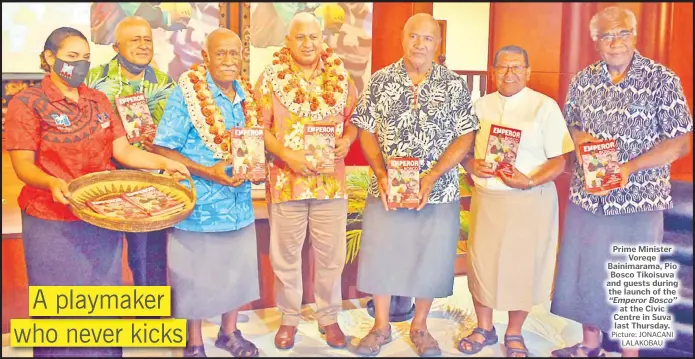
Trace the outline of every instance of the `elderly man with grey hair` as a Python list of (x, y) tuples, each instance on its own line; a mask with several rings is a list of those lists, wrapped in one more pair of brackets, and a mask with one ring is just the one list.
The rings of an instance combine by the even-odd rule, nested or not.
[[(497, 343), (498, 339), (492, 320), (493, 310), (509, 311), (509, 320), (504, 339), (507, 357), (527, 357), (528, 352), (521, 334), (522, 326), (532, 306), (546, 302), (550, 295), (554, 271), (559, 228), (558, 199), (554, 180), (565, 168), (565, 154), (573, 150), (574, 146), (560, 108), (553, 99), (525, 86), (532, 75), (526, 50), (510, 44), (498, 50), (493, 62), (497, 92), (486, 95), (475, 102), (474, 109), (481, 126), (475, 137), (474, 154), (463, 161), (464, 168), (472, 175), (475, 185), (472, 195), (468, 253), (468, 283), (473, 300), (478, 324), (471, 334), (461, 340), (458, 347), (464, 354), (476, 354), (486, 346)], [(508, 128), (521, 132), (519, 145), (503, 140), (493, 143), (493, 150), (488, 146), (493, 125)], [(517, 158), (507, 173), (497, 162), (505, 153), (515, 153)]]
[[(204, 63), (182, 74), (176, 87), (169, 99), (153, 144), (157, 153), (185, 164), (192, 175), (197, 197), (195, 207), (190, 215), (171, 229), (167, 251), (172, 297), (172, 317), (187, 319), (187, 341), (184, 357), (206, 357), (202, 334), (202, 320), (216, 316), (223, 319), (214, 345), (229, 352), (236, 357), (255, 357), (259, 355), (257, 347), (243, 336), (237, 325), (239, 308), (260, 297), (255, 219), (251, 198), (251, 184), (241, 176), (228, 174), (229, 160), (223, 155), (229, 151), (218, 134), (236, 128), (256, 125), (253, 118), (246, 118), (243, 107), (252, 101), (237, 78), (241, 68), (242, 43), (238, 35), (228, 29), (218, 28), (210, 33), (201, 52)], [(206, 103), (204, 110), (223, 115), (209, 122), (201, 110), (200, 103)]]
[[(410, 325), (409, 336), (419, 356), (439, 356), (442, 352), (437, 341), (428, 330), (427, 319), (434, 299), (453, 295), (454, 268), (460, 229), (460, 190), (457, 166), (469, 150), (478, 126), (478, 121), (472, 109), (470, 93), (463, 78), (433, 61), (434, 55), (441, 42), (441, 32), (437, 21), (429, 14), (420, 13), (412, 16), (406, 23), (402, 32), (403, 58), (374, 73), (360, 99), (352, 121), (360, 128), (360, 143), (372, 171), (366, 207), (363, 216), (363, 234), (359, 256), (358, 290), (373, 295), (375, 322), (371, 330), (360, 342), (356, 350), (358, 354), (368, 356), (378, 354), (383, 346), (393, 341), (390, 321), (391, 296), (415, 297), (415, 314)], [(416, 209), (392, 209), (388, 202), (389, 182), (394, 178), (389, 176), (389, 163), (408, 158), (416, 162), (420, 183)]]
[[(596, 14), (590, 22), (590, 34), (602, 59), (580, 71), (570, 84), (564, 111), (566, 120), (577, 149), (583, 144), (612, 139), (616, 141), (621, 179), (620, 187), (595, 193), (588, 193), (584, 185), (585, 179), (580, 155), (575, 162), (569, 202), (565, 217), (563, 239), (560, 247), (551, 312), (583, 324), (583, 339), (581, 343), (551, 352), (554, 357), (604, 356), (601, 347), (601, 333), (608, 335), (615, 329), (611, 320), (617, 308), (608, 301), (605, 285), (607, 278), (606, 262), (624, 260), (624, 256), (610, 252), (614, 245), (634, 246), (660, 244), (663, 237), (663, 211), (673, 206), (670, 194), (670, 164), (690, 151), (689, 135), (693, 122), (679, 78), (668, 68), (643, 56), (636, 50), (637, 24), (633, 13), (625, 8), (609, 7)], [(621, 342), (623, 356), (638, 356), (639, 350), (628, 342)]]

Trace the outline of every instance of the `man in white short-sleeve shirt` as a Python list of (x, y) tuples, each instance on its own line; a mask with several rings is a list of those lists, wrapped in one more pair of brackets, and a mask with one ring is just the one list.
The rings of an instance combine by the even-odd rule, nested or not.
[[(560, 108), (552, 98), (526, 87), (531, 72), (526, 51), (518, 46), (510, 45), (499, 49), (493, 61), (497, 92), (484, 96), (474, 103), (474, 110), (480, 122), (480, 130), (476, 133), (474, 155), (464, 160), (463, 165), (475, 182), (471, 204), (471, 217), (468, 249), (469, 287), (474, 303), (478, 324), (473, 333), (459, 341), (459, 350), (466, 354), (474, 354), (499, 340), (492, 322), (493, 310), (509, 311), (509, 323), (504, 338), (507, 356), (529, 356), (520, 330), (532, 306), (548, 301), (551, 291), (558, 239), (559, 220), (557, 192), (553, 180), (563, 171), (565, 164), (564, 154), (573, 151), (574, 146)], [(508, 137), (499, 136), (489, 143), (492, 125), (505, 127)], [(516, 157), (508, 173), (499, 163), (513, 159), (516, 152)]]

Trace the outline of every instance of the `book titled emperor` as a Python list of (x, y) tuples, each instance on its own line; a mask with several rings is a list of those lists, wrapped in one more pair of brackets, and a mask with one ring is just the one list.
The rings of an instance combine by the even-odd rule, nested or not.
[(493, 172), (501, 172), (509, 176), (513, 175), (513, 170), (521, 137), (522, 131), (517, 129), (496, 125), (491, 125), (486, 152), (485, 161)]
[(175, 199), (160, 191), (152, 185), (138, 191), (123, 194), (123, 198), (127, 201), (139, 207), (152, 216), (156, 216), (175, 213), (183, 209), (185, 204)]
[(388, 195), (387, 197), (388, 207), (393, 209), (402, 208), (413, 209), (417, 208), (420, 202), (418, 198), (420, 183), (420, 164), (418, 158), (410, 157), (397, 157), (389, 159), (387, 168), (388, 186)]
[(137, 93), (132, 95), (121, 97), (116, 97), (115, 101), (119, 116), (124, 126), (129, 143), (133, 144), (141, 142), (142, 138), (152, 136), (156, 133), (156, 128), (148, 107), (145, 95), (141, 93)]
[(333, 173), (335, 170), (335, 143), (336, 129), (335, 125), (319, 124), (307, 124), (305, 127), (304, 136), (305, 152), (307, 159), (316, 169), (320, 173)]
[(246, 179), (255, 182), (264, 181), (266, 172), (265, 165), (265, 153), (263, 133), (263, 128), (233, 128), (231, 131), (231, 150), (233, 166), (232, 174), (243, 174)]
[(140, 219), (150, 217), (147, 213), (139, 207), (127, 201), (123, 198), (119, 196), (111, 199), (96, 201), (87, 201), (86, 204), (96, 212), (107, 217), (126, 219)]
[(620, 166), (618, 160), (618, 154), (615, 140), (611, 139), (598, 142), (580, 144), (580, 152), (585, 180), (585, 188), (587, 192), (592, 193), (619, 188), (621, 181)]

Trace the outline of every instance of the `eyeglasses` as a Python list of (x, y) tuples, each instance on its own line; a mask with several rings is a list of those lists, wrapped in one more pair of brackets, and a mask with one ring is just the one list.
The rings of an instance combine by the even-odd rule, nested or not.
[(520, 74), (524, 72), (524, 70), (528, 67), (522, 66), (498, 66), (494, 68), (497, 74), (504, 74), (509, 70), (510, 70), (515, 74)]
[(607, 33), (599, 35), (598, 39), (603, 43), (607, 43), (605, 44), (611, 43), (617, 39), (615, 38), (620, 38), (621, 41), (626, 41), (630, 39), (634, 34), (634, 29), (630, 30), (623, 30), (616, 34)]

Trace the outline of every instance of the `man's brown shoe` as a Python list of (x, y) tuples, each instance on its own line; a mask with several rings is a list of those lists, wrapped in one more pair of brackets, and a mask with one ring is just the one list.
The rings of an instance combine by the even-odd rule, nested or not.
[(295, 336), (297, 332), (297, 327), (295, 326), (281, 325), (275, 337), (274, 341), (276, 348), (281, 349), (290, 349), (294, 347), (295, 341)]
[(338, 324), (339, 323), (334, 323), (324, 327), (319, 327), (319, 332), (325, 335), (327, 344), (333, 348), (343, 348), (347, 345), (345, 336)]

